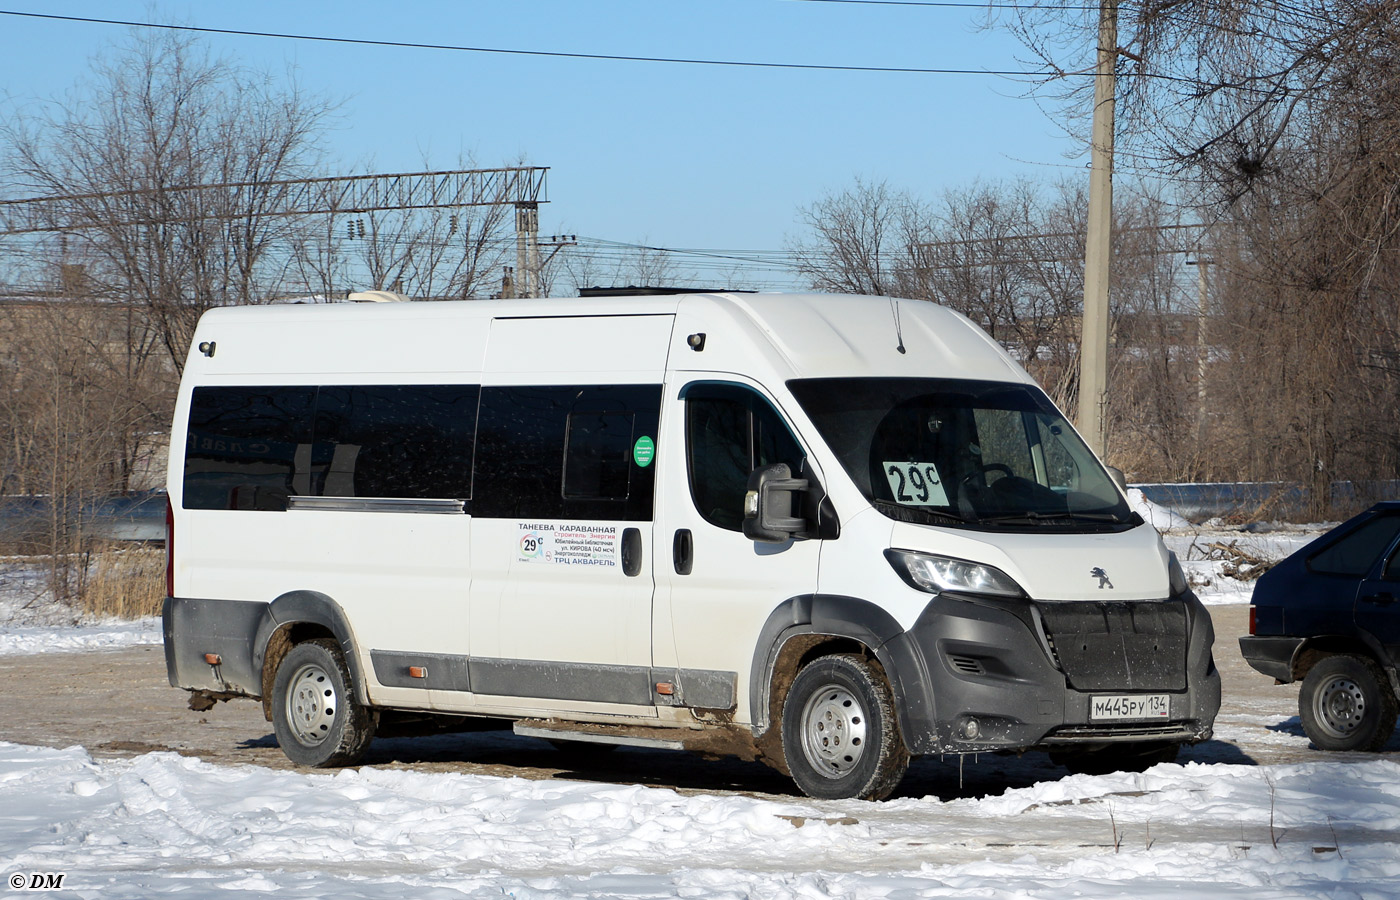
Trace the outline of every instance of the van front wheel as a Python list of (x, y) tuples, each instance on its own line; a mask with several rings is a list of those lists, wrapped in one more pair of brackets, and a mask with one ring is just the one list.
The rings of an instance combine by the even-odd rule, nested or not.
[(362, 758), (373, 737), (377, 722), (377, 713), (356, 702), (350, 675), (337, 642), (329, 639), (316, 639), (296, 645), (281, 661), (274, 680), (272, 702), (274, 732), (285, 755), (300, 766), (333, 767), (352, 765)]
[(783, 704), (782, 741), (787, 765), (796, 784), (808, 796), (823, 799), (884, 799), (895, 790), (908, 768), (909, 755), (900, 736), (889, 686), (883, 675), (863, 657), (843, 654), (818, 658), (799, 671)]

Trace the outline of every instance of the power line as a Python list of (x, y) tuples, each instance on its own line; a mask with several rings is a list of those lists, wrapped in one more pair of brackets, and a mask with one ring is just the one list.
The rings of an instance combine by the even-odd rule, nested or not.
[(788, 63), (672, 57), (658, 57), (499, 48), (339, 37), (293, 33), (256, 31), (72, 16), (8, 10), (0, 10), (0, 15), (60, 21), (158, 29), (230, 36), (271, 38), (367, 46), (590, 60), (663, 63), (732, 67), (823, 71), (942, 75), (982, 75), (1024, 77), (1047, 77), (1057, 73), (1045, 71), (935, 68)]

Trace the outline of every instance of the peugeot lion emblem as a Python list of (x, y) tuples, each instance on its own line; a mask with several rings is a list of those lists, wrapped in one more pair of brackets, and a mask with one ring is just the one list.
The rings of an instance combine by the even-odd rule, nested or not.
[(1114, 586), (1103, 568), (1099, 567), (1093, 567), (1090, 573), (1091, 577), (1095, 577), (1099, 579), (1098, 588), (1101, 589), (1107, 588), (1112, 590)]

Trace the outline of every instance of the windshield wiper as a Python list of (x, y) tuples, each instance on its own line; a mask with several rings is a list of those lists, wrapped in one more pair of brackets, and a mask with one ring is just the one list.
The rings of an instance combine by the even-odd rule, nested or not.
[(913, 522), (925, 518), (929, 518), (966, 525), (971, 523), (962, 516), (953, 513), (921, 507), (913, 507), (875, 498), (872, 502), (876, 507), (893, 513), (892, 517), (900, 520)]
[(981, 522), (1001, 524), (1037, 524), (1056, 522), (1090, 521), (1117, 524), (1128, 524), (1132, 521), (1131, 517), (1124, 519), (1113, 513), (1091, 512), (1041, 512), (1032, 510), (1008, 514), (983, 516)]

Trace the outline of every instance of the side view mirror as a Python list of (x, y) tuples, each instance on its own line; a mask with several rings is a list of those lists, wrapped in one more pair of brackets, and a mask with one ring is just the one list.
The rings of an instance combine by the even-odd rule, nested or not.
[(1123, 471), (1117, 467), (1109, 466), (1105, 467), (1112, 481), (1117, 485), (1121, 492), (1126, 495), (1128, 488), (1126, 477)]
[(793, 477), (789, 466), (782, 462), (754, 470), (749, 477), (744, 502), (743, 532), (748, 539), (762, 542), (781, 543), (808, 531), (808, 522), (799, 514), (801, 494), (809, 488), (808, 480)]

